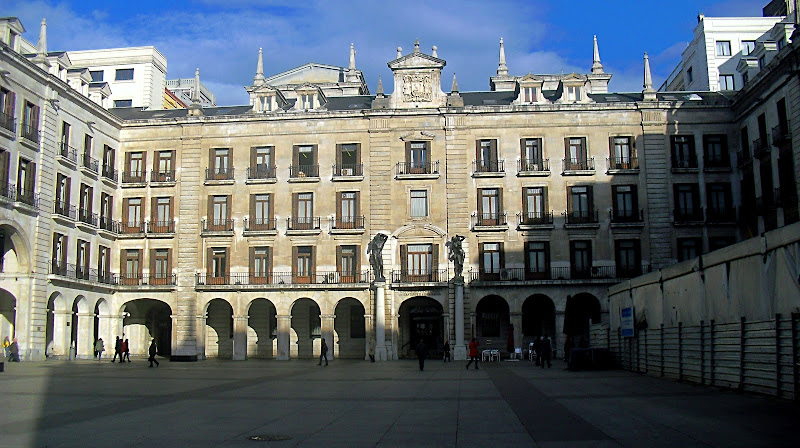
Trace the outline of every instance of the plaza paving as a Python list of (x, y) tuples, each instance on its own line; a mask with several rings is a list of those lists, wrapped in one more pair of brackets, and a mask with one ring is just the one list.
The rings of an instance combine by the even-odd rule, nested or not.
[[(0, 446), (5, 447), (387, 447), (530, 447), (655, 447), (664, 446), (765, 447), (798, 446), (799, 404), (671, 381), (620, 371), (568, 372), (560, 361), (551, 369), (541, 369), (528, 362), (500, 362), (465, 371), (463, 362), (428, 361), (424, 372), (418, 372), (416, 360), (376, 363), (337, 360), (322, 368), (311, 360), (177, 363), (162, 361), (160, 368), (147, 368), (146, 360), (138, 359), (127, 365), (90, 361), (6, 364), (6, 372), (0, 375)], [(254, 435), (283, 436), (288, 440), (267, 442), (248, 440)]]

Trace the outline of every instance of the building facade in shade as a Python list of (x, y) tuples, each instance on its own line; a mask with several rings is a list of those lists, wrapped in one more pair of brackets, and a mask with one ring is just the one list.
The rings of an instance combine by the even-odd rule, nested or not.
[[(72, 346), (78, 357), (91, 357), (93, 340), (126, 334), (134, 354), (155, 337), (163, 354), (182, 359), (310, 358), (318, 355), (321, 337), (328, 341), (335, 357), (365, 359), (371, 338), (375, 339), (378, 359), (405, 358), (420, 339), (437, 352), (447, 340), (461, 359), (471, 336), (501, 352), (526, 347), (535, 337), (550, 336), (560, 351), (567, 336), (582, 344), (587, 337), (589, 322), (608, 321), (607, 286), (739, 240), (742, 199), (741, 124), (750, 122), (752, 107), (718, 92), (655, 92), (645, 56), (644, 91), (609, 94), (596, 40), (591, 71), (587, 74), (511, 75), (501, 40), (497, 71), (487, 92), (460, 92), (454, 78), (449, 93), (442, 89), (445, 63), (434, 47), (429, 55), (419, 46), (387, 63), (393, 72), (393, 93), (386, 94), (381, 83), (373, 96), (356, 67), (352, 46), (348, 68), (311, 64), (266, 78), (259, 54), (248, 106), (200, 108), (200, 96), (196, 89), (189, 109), (145, 110), (131, 108), (104, 110), (71, 90), (54, 102), (46, 87), (61, 84), (36, 57), (24, 58), (4, 44), (0, 57), (14, 72), (1, 78), (6, 115), (14, 124), (0, 132), (7, 185), (3, 211), (2, 330), (19, 336), (27, 359), (67, 356)], [(93, 131), (95, 172), (61, 154), (63, 138)], [(463, 246), (463, 270), (459, 276), (450, 250), (454, 243)], [(788, 222), (795, 204), (776, 204), (775, 214)], [(21, 130), (44, 129), (34, 150)], [(796, 51), (792, 44), (775, 55), (775, 67)], [(780, 161), (798, 167), (796, 144)], [(39, 194), (39, 206), (24, 208), (28, 190)], [(67, 104), (87, 115), (70, 119), (63, 111)], [(76, 193), (81, 199), (76, 217), (69, 216)], [(26, 92), (29, 84), (42, 89), (41, 98)], [(773, 112), (766, 113), (765, 123), (773, 126)], [(786, 106), (797, 103), (786, 90)], [(771, 172), (783, 187), (780, 169)]]

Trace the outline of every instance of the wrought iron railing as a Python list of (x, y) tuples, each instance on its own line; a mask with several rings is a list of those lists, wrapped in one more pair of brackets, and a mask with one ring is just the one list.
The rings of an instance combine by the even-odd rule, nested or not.
[(779, 125), (772, 128), (772, 145), (778, 146), (783, 143), (787, 141), (791, 141), (792, 135), (790, 129), (788, 121), (787, 123), (783, 125), (779, 124)]
[(528, 161), (524, 160), (518, 160), (517, 165), (518, 173), (527, 172), (549, 172), (550, 170), (549, 159), (543, 159), (539, 160)]
[(289, 271), (272, 271), (261, 274), (251, 273), (233, 273), (219, 276), (203, 273), (196, 273), (196, 285), (200, 286), (209, 285), (287, 285), (310, 284), (364, 284), (370, 282), (370, 271), (343, 272), (335, 271), (317, 271), (304, 275)]
[(78, 214), (78, 219), (79, 221), (94, 227), (97, 227), (98, 223), (98, 217), (97, 213), (94, 213), (89, 210), (80, 207)]
[(151, 182), (175, 182), (176, 180), (175, 174), (176, 174), (175, 170), (151, 170)]
[(446, 269), (434, 270), (424, 270), (403, 269), (392, 271), (391, 279), (392, 283), (419, 283), (442, 282), (448, 281), (448, 272)]
[(254, 167), (248, 167), (246, 171), (247, 179), (272, 179), (276, 178), (276, 166), (258, 165)]
[(146, 182), (146, 172), (143, 170), (139, 170), (135, 171), (122, 171), (122, 183), (142, 183)]
[(99, 228), (106, 231), (117, 234), (120, 233), (120, 224), (119, 222), (109, 218), (100, 216), (99, 221)]
[(305, 178), (310, 177), (314, 178), (319, 177), (319, 165), (290, 165), (290, 178)]
[(363, 176), (363, 164), (343, 164), (339, 165), (332, 165), (332, 172), (334, 177)]
[(397, 162), (395, 169), (396, 175), (433, 174), (439, 174), (439, 161), (435, 161), (433, 162)]
[(115, 274), (108, 272), (103, 272), (90, 268), (73, 264), (68, 264), (58, 260), (51, 260), (50, 267), (50, 273), (55, 275), (72, 279), (82, 280), (112, 285), (117, 284), (118, 279)]
[(114, 182), (117, 182), (118, 178), (118, 171), (110, 166), (106, 166), (104, 165), (101, 170), (101, 176)]
[(276, 218), (252, 218), (254, 219), (244, 218), (244, 231), (274, 231), (276, 228)]
[(209, 181), (220, 180), (233, 180), (235, 171), (232, 167), (228, 168), (220, 167), (214, 168), (207, 168), (205, 171), (205, 180)]
[(746, 165), (747, 164), (752, 162), (752, 158), (750, 153), (746, 148), (745, 150), (741, 150), (737, 151), (737, 165), (738, 167), (742, 167)]
[(142, 220), (142, 222), (132, 221), (124, 222), (120, 223), (120, 229), (119, 233), (124, 234), (145, 234), (145, 224)]
[(755, 158), (758, 158), (768, 153), (770, 148), (765, 139), (760, 138), (752, 141), (752, 153)]
[(673, 209), (674, 217), (676, 222), (686, 222), (703, 221), (704, 218), (703, 209), (699, 207), (693, 208), (679, 208), (681, 207)]
[(287, 218), (287, 230), (316, 230), (320, 229), (320, 217), (308, 216), (310, 217), (293, 217)]
[(175, 224), (174, 220), (168, 220), (160, 221), (156, 220), (152, 220), (147, 223), (147, 232), (155, 234), (166, 234), (175, 232)]
[(60, 149), (59, 154), (61, 158), (73, 164), (77, 164), (78, 150), (70, 146), (66, 143), (62, 142), (60, 145)]
[(121, 274), (119, 277), (119, 286), (175, 286), (177, 282), (177, 277), (175, 273), (170, 274), (166, 273), (160, 274), (141, 274), (136, 273), (132, 274)]
[(16, 121), (12, 115), (4, 113), (0, 113), (0, 127), (1, 127), (15, 134), (15, 127)]
[(473, 163), (473, 173), (501, 173), (505, 171), (504, 160), (474, 160)]
[(594, 170), (595, 168), (594, 158), (586, 158), (582, 159), (572, 158), (565, 158), (561, 160), (563, 161), (564, 171)]
[(14, 200), (23, 203), (32, 207), (38, 208), (39, 200), (39, 194), (31, 190), (17, 187), (15, 198)]
[(735, 222), (737, 218), (737, 211), (735, 207), (710, 207), (706, 209), (706, 221), (711, 223), (730, 222)]
[(75, 220), (77, 216), (76, 206), (66, 203), (58, 201), (54, 201), (54, 213), (61, 216), (68, 218), (71, 220)]
[(607, 158), (607, 165), (609, 170), (630, 170), (639, 169), (638, 157), (614, 157), (612, 158)]
[(99, 161), (91, 156), (89, 153), (85, 152), (82, 155), (82, 167), (83, 167), (96, 174), (99, 172)]
[(672, 162), (672, 169), (698, 169), (698, 164), (697, 157), (692, 157), (680, 158), (673, 155), (671, 160)]
[(202, 222), (202, 228), (203, 232), (232, 232), (234, 229), (234, 219), (213, 219), (209, 220), (203, 219)]
[(531, 212), (519, 213), (517, 214), (518, 220), (519, 225), (553, 225), (553, 211), (546, 212), (540, 211), (529, 211)]
[(614, 209), (609, 211), (609, 215), (611, 223), (640, 223), (644, 221), (643, 213), (643, 209), (635, 210), (630, 209), (624, 210), (618, 209)]
[(503, 226), (507, 225), (507, 212), (497, 213), (476, 213), (478, 212), (472, 214), (472, 227), (481, 226)]
[(31, 125), (23, 122), (21, 125), (21, 137), (25, 139), (35, 143), (39, 143), (39, 132), (36, 126)]
[(335, 217), (330, 218), (330, 229), (363, 229), (365, 222), (365, 216), (350, 216), (348, 217)]
[(596, 209), (594, 210), (568, 210), (562, 213), (565, 219), (565, 224), (571, 225), (572, 224), (594, 224), (599, 223), (599, 217), (598, 210)]

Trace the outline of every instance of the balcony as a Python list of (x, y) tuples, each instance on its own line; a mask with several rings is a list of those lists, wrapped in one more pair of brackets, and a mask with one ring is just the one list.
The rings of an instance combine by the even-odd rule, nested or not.
[(638, 157), (614, 157), (612, 158), (607, 158), (607, 174), (637, 174), (639, 171)]
[(74, 148), (65, 143), (61, 143), (59, 153), (59, 160), (71, 166), (77, 166), (78, 150)]
[(36, 126), (33, 126), (23, 122), (21, 125), (21, 131), (20, 133), (22, 138), (30, 142), (34, 143), (38, 145), (40, 138), (39, 132)]
[(5, 113), (1, 113), (0, 116), (0, 129), (4, 129), (13, 135), (15, 135), (16, 122), (13, 116)]
[(473, 177), (501, 177), (505, 175), (505, 171), (504, 160), (491, 161), (483, 160), (475, 160), (472, 164), (472, 173)]
[(641, 266), (629, 267), (603, 266), (592, 267), (585, 270), (580, 270), (569, 267), (546, 267), (528, 270), (524, 268), (503, 268), (490, 272), (470, 270), (468, 276), (471, 283), (482, 283), (527, 282), (549, 284), (564, 282), (566, 283), (576, 281), (596, 280), (615, 283), (620, 279), (631, 278), (650, 272), (650, 265), (642, 264)]
[(34, 192), (34, 191), (23, 188), (17, 188), (14, 201), (33, 208), (38, 209), (39, 203), (39, 194)]
[(595, 168), (594, 158), (580, 159), (566, 158), (562, 159), (563, 167), (562, 175), (590, 175), (594, 174)]
[(247, 175), (246, 183), (267, 183), (276, 181), (276, 166), (258, 165), (254, 167), (248, 167), (246, 171), (246, 177)]
[(593, 210), (568, 210), (562, 213), (564, 220), (564, 228), (595, 228), (599, 227), (599, 214), (597, 209)]
[(276, 218), (258, 218), (252, 219), (244, 218), (244, 232), (256, 233), (261, 232), (275, 233), (276, 229)]
[(396, 270), (392, 271), (391, 279), (391, 283), (396, 284), (421, 283), (442, 283), (448, 281), (448, 273), (447, 269), (435, 270), (409, 270)]
[(103, 179), (111, 181), (115, 184), (118, 180), (118, 171), (112, 167), (104, 165), (101, 171), (101, 175)]
[(151, 170), (150, 179), (151, 183), (155, 183), (174, 184), (176, 181), (176, 174), (175, 170)]
[(517, 162), (517, 176), (548, 176), (550, 173), (550, 169), (549, 158), (536, 161), (525, 161), (521, 160)]
[(122, 274), (119, 278), (119, 287), (136, 286), (160, 286), (173, 287), (177, 284), (176, 280), (177, 280), (176, 274), (170, 274), (165, 273), (161, 274)]
[(61, 202), (57, 200), (54, 204), (54, 212), (55, 214), (68, 219), (70, 221), (75, 221), (77, 217), (77, 212), (76, 207), (67, 203)]
[(136, 171), (122, 171), (122, 183), (124, 187), (127, 183), (131, 186), (144, 186), (146, 183), (146, 174), (144, 170), (140, 170)]
[(517, 213), (519, 229), (536, 229), (538, 228), (553, 229), (553, 212), (533, 211), (534, 212)]
[(89, 210), (82, 208), (80, 208), (78, 212), (78, 221), (91, 227), (95, 229), (98, 225), (98, 217), (97, 213), (94, 213)]
[(698, 162), (696, 157), (686, 158), (680, 158), (673, 156), (671, 160), (671, 171), (674, 173), (678, 173), (697, 172), (698, 168)]
[(86, 152), (82, 153), (81, 163), (82, 169), (87, 171), (91, 174), (97, 175), (99, 172), (99, 161), (96, 159), (90, 156), (90, 154)]
[(209, 233), (232, 233), (234, 229), (234, 219), (213, 219), (209, 220), (203, 219), (202, 222), (202, 231), (204, 234)]
[(218, 168), (207, 168), (205, 171), (205, 182), (228, 184), (233, 183), (234, 179), (234, 168), (216, 167)]
[(439, 161), (433, 162), (397, 162), (395, 168), (395, 178), (398, 179), (439, 178)]
[(752, 152), (754, 158), (760, 158), (766, 156), (768, 156), (770, 149), (769, 145), (767, 143), (765, 138), (760, 138), (753, 141), (751, 146)]
[(710, 224), (735, 224), (737, 217), (736, 208), (732, 207), (709, 207), (706, 211), (706, 222)]
[(342, 231), (357, 231), (359, 232), (364, 230), (365, 222), (365, 216), (347, 216), (345, 217), (340, 217), (330, 218), (330, 226), (331, 232)]
[(674, 224), (679, 225), (681, 224), (686, 225), (693, 225), (702, 224), (704, 220), (704, 214), (702, 208), (676, 208), (673, 210), (674, 216)]
[(203, 273), (196, 273), (195, 286), (200, 288), (234, 286), (238, 288), (245, 286), (251, 286), (255, 289), (267, 287), (288, 288), (295, 286), (308, 287), (307, 285), (367, 285), (370, 280), (370, 271), (361, 271), (352, 273), (333, 271), (317, 271), (304, 276), (295, 272), (277, 272), (273, 271), (262, 275), (247, 273), (234, 273), (222, 276), (215, 276)]
[(507, 213), (505, 212), (501, 213), (496, 212), (492, 213), (472, 213), (472, 231), (501, 231), (507, 229)]
[(119, 222), (109, 218), (101, 216), (99, 219), (99, 225), (98, 227), (100, 231), (106, 232), (112, 235), (116, 235), (120, 233), (120, 224)]
[(290, 182), (319, 182), (319, 165), (293, 165), (289, 167), (290, 171)]
[(790, 129), (788, 121), (786, 124), (773, 127), (771, 131), (772, 137), (772, 144), (778, 147), (787, 142), (791, 142), (792, 136)]
[(363, 179), (363, 164), (342, 164), (340, 165), (332, 165), (332, 181), (338, 181), (359, 180)]
[(731, 172), (731, 165), (727, 153), (721, 158), (716, 159), (708, 157), (704, 160), (704, 165), (703, 172)]
[(752, 163), (752, 158), (749, 151), (745, 149), (746, 150), (741, 150), (737, 151), (737, 167), (741, 168), (747, 165)]
[(120, 223), (119, 230), (120, 236), (132, 236), (134, 237), (146, 234), (145, 233), (145, 223), (143, 222), (130, 221)]
[(80, 266), (64, 263), (57, 260), (51, 260), (50, 267), (50, 274), (68, 279), (92, 282), (109, 285), (117, 285), (117, 276), (109, 272), (101, 272), (96, 269), (91, 269), (84, 266)]
[(640, 226), (644, 225), (643, 209), (635, 210), (624, 210), (614, 209), (609, 211), (609, 215), (610, 221), (613, 227)]
[(287, 218), (287, 231), (309, 231), (318, 232), (320, 229), (320, 217), (309, 216), (305, 217), (301, 216), (302, 217)]
[(9, 184), (0, 184), (0, 199), (10, 201), (14, 200), (16, 188), (15, 184), (7, 183)]
[(175, 220), (168, 220), (160, 221), (156, 220), (152, 220), (147, 223), (147, 233), (159, 235), (160, 234), (173, 234), (175, 231)]

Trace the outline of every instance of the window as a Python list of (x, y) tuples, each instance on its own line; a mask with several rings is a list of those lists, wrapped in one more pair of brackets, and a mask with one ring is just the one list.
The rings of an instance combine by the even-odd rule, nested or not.
[(294, 268), (293, 270), (294, 276), (293, 283), (312, 283), (312, 279), (314, 274), (315, 251), (313, 246), (294, 246), (293, 249), (294, 254), (293, 258), (294, 262)]
[(410, 195), (410, 213), (412, 218), (422, 218), (428, 216), (428, 194), (427, 190), (411, 190)]
[(9, 152), (2, 149), (0, 149), (0, 189), (5, 192), (8, 184), (10, 164), (10, 156)]
[(273, 218), (273, 213), (272, 194), (256, 194), (251, 196), (251, 206), (248, 226), (247, 230), (254, 231), (259, 231), (274, 230), (275, 226)]
[(677, 221), (698, 220), (702, 219), (702, 212), (699, 206), (699, 188), (697, 184), (674, 184), (675, 206), (675, 218)]
[(101, 69), (97, 71), (90, 71), (89, 73), (93, 82), (103, 82), (104, 80), (104, 73)]
[(613, 209), (612, 222), (638, 222), (640, 217), (638, 208), (637, 185), (612, 185), (613, 205)]
[(576, 137), (565, 138), (566, 148), (565, 170), (584, 170), (589, 169), (588, 165), (586, 145), (586, 138), (582, 137), (574, 138)]
[(743, 85), (747, 85), (749, 82), (749, 72), (745, 72), (743, 73), (742, 74), (742, 81)]
[(157, 233), (170, 233), (174, 231), (173, 224), (173, 214), (172, 197), (152, 197), (152, 214), (150, 226), (150, 231)]
[(115, 78), (116, 81), (131, 80), (135, 79), (134, 78), (134, 69), (132, 68), (128, 68), (124, 69), (116, 69)]
[(98, 276), (101, 282), (109, 282), (111, 279), (110, 266), (111, 256), (111, 252), (110, 248), (103, 246), (99, 246), (98, 251), (98, 259), (97, 266)]
[(405, 280), (413, 282), (429, 281), (433, 280), (433, 269), (436, 264), (434, 254), (434, 245), (428, 244), (411, 244), (401, 246), (401, 257), (402, 263), (401, 267), (404, 268), (403, 276)]
[(363, 228), (363, 222), (358, 215), (359, 211), (358, 192), (337, 192), (337, 221), (335, 225), (336, 228), (348, 229)]
[(786, 45), (786, 38), (784, 37), (782, 37), (778, 40), (777, 45), (777, 50), (779, 51), (783, 49)]
[(314, 338), (321, 338), (321, 321), (320, 308), (315, 302), (314, 304), (309, 305), (309, 337), (313, 339)]
[(765, 56), (761, 56), (758, 60), (758, 64), (759, 70), (763, 69), (766, 64), (766, 58)]
[(615, 252), (617, 277), (622, 278), (626, 278), (638, 276), (642, 273), (641, 267), (640, 242), (638, 239), (632, 239), (628, 240), (615, 240)]
[(79, 215), (79, 219), (84, 222), (89, 222), (92, 216), (93, 206), (93, 187), (85, 184), (81, 184), (80, 194)]
[(233, 178), (233, 169), (231, 165), (231, 152), (230, 148), (210, 148), (210, 172), (206, 179), (213, 180), (225, 180)]
[(360, 266), (358, 246), (351, 245), (337, 246), (337, 271), (339, 274), (341, 283), (353, 283), (359, 280), (360, 272)]
[(734, 83), (734, 75), (730, 74), (719, 74), (719, 90), (735, 90)]
[(687, 73), (687, 84), (691, 84), (693, 81), (693, 68), (691, 67), (690, 66), (687, 70), (686, 75)]
[(502, 207), (502, 190), (497, 188), (478, 189), (478, 200), (477, 225), (482, 226), (496, 226), (505, 224), (501, 213)]
[(723, 134), (718, 135), (703, 135), (704, 155), (704, 163), (706, 168), (728, 168), (730, 165), (727, 144), (727, 136)]
[(127, 159), (126, 162), (127, 172), (123, 173), (123, 182), (145, 182), (145, 169), (146, 153), (142, 152), (129, 152), (125, 154)]
[(498, 163), (497, 140), (493, 139), (477, 140), (476, 157), (476, 165), (475, 172), (498, 172), (502, 171)]
[(273, 96), (263, 96), (259, 98), (260, 105), (262, 111), (271, 111), (273, 107), (272, 108), (273, 100), (272, 102)]
[(121, 284), (126, 285), (138, 285), (142, 276), (141, 255), (141, 249), (124, 249), (121, 251), (120, 280)]
[(153, 182), (175, 182), (174, 157), (175, 152), (170, 150), (165, 150), (163, 151), (156, 151), (155, 154), (153, 173), (151, 177)]
[(71, 180), (70, 178), (60, 173), (58, 173), (56, 177), (56, 188), (55, 195), (56, 205), (55, 203), (56, 212), (65, 216), (70, 204)]
[(4, 88), (0, 88), (0, 127), (1, 127), (13, 132), (15, 131), (14, 115), (15, 103), (15, 94), (12, 92)]
[(150, 281), (151, 284), (172, 284), (171, 253), (171, 249), (151, 249)]
[(503, 243), (495, 242), (487, 242), (485, 243), (481, 243), (479, 256), (481, 277), (484, 280), (496, 280), (501, 279), (501, 270), (504, 266)]
[(60, 141), (61, 145), (61, 155), (68, 155), (70, 140), (70, 128), (71, 128), (70, 124), (66, 122), (62, 122), (61, 135)]
[(718, 221), (735, 221), (735, 213), (733, 213), (731, 194), (731, 187), (730, 183), (708, 183), (706, 189), (708, 212), (708, 216), (709, 220)]
[(293, 164), (290, 175), (295, 178), (312, 177), (319, 177), (319, 174), (317, 162), (317, 145), (299, 145), (294, 147)]
[(405, 173), (414, 174), (424, 174), (432, 172), (429, 157), (429, 147), (428, 142), (406, 142), (406, 169)]
[(253, 179), (260, 179), (275, 178), (274, 168), (273, 155), (274, 148), (270, 146), (251, 147), (250, 171), (249, 172), (248, 178)]
[(717, 41), (716, 44), (716, 55), (719, 56), (731, 56), (731, 48), (730, 41)]
[(143, 226), (143, 219), (142, 198), (124, 198), (123, 220), (122, 227), (124, 233), (141, 233), (144, 231)]
[(753, 41), (743, 40), (742, 43), (742, 54), (743, 56), (747, 56), (751, 54), (755, 49), (755, 43), (757, 42)]
[(697, 168), (697, 161), (694, 144), (694, 137), (687, 135), (676, 135), (671, 137), (672, 161), (672, 168), (686, 169), (691, 168)]
[(52, 261), (52, 268), (54, 272), (63, 275), (66, 273), (67, 251), (67, 236), (58, 233), (54, 233), (53, 236)]
[(90, 250), (89, 242), (81, 240), (77, 240), (77, 245), (76, 270), (76, 277), (81, 278), (88, 279), (89, 271), (89, 261), (90, 255), (89, 248)]
[(572, 86), (566, 88), (567, 96), (568, 101), (574, 102), (576, 101), (580, 101), (581, 97), (581, 90), (580, 86)]
[(538, 102), (538, 87), (525, 87), (522, 89), (523, 93), (523, 102), (528, 103), (534, 103)]
[(292, 227), (293, 230), (308, 230), (316, 228), (315, 218), (313, 212), (313, 193), (293, 193), (295, 205), (294, 212), (294, 223)]
[(209, 221), (207, 230), (212, 231), (228, 231), (232, 230), (232, 223), (229, 219), (230, 213), (230, 205), (231, 197), (226, 195), (215, 195), (209, 197)]
[(300, 95), (299, 96), (299, 103), (302, 109), (313, 109), (314, 107), (314, 96), (316, 95), (310, 94), (302, 94)]
[(114, 100), (113, 103), (113, 107), (116, 108), (132, 107), (132, 100), (130, 99), (123, 99), (119, 100)]
[(533, 241), (525, 243), (525, 257), (526, 279), (542, 279), (550, 277), (550, 251), (549, 242), (543, 241)]
[(107, 178), (109, 178), (116, 181), (115, 167), (115, 150), (108, 145), (104, 145), (103, 158), (102, 175)]
[(611, 162), (610, 165), (611, 169), (633, 169), (638, 168), (638, 166), (632, 152), (631, 137), (610, 137)]
[(567, 224), (573, 224), (590, 223), (596, 221), (595, 217), (593, 199), (593, 188), (590, 186), (574, 186), (568, 187), (567, 204)]
[(39, 119), (39, 107), (30, 102), (25, 101), (24, 112), (22, 119), (22, 137), (28, 140), (38, 143), (39, 139), (38, 133)]
[(113, 206), (114, 198), (109, 194), (101, 191), (100, 218), (100, 227), (107, 230), (112, 230)]
[(230, 267), (228, 261), (228, 248), (215, 247), (217, 248), (208, 248), (208, 257), (207, 274), (209, 284), (228, 284)]
[(523, 214), (521, 224), (547, 224), (551, 222), (548, 215), (547, 202), (547, 187), (529, 187), (523, 189)]
[(543, 161), (542, 140), (541, 138), (526, 138), (521, 140), (521, 162), (520, 171), (544, 171)]
[(361, 176), (363, 173), (360, 158), (360, 144), (353, 143), (351, 144), (338, 144), (336, 152), (336, 165), (334, 168), (334, 175), (341, 176)]
[(35, 174), (36, 164), (21, 157), (19, 161), (17, 177), (17, 200), (18, 200), (29, 205), (35, 205), (35, 197), (34, 193), (35, 183)]
[(250, 271), (251, 283), (258, 284), (266, 284), (270, 283), (271, 271), (271, 247), (250, 247)]
[(702, 249), (702, 242), (700, 238), (678, 238), (677, 240), (678, 262), (691, 259), (701, 255)]
[(587, 278), (591, 276), (592, 256), (592, 252), (591, 241), (586, 240), (570, 241), (570, 250), (571, 274), (573, 278)]

